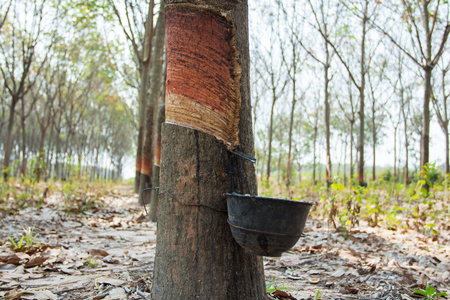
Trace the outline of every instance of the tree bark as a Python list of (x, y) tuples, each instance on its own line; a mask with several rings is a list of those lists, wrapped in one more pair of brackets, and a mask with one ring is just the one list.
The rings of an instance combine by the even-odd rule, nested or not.
[[(160, 193), (169, 192), (173, 198), (167, 194), (160, 195), (158, 214), (157, 242), (152, 299), (266, 299), (262, 258), (246, 252), (238, 246), (232, 237), (227, 223), (225, 192), (235, 192), (243, 194), (257, 194), (255, 170), (253, 164), (230, 153), (225, 143), (211, 135), (191, 128), (165, 123), (162, 130), (162, 156)], [(187, 5), (177, 0), (168, 0), (166, 4), (166, 18), (168, 42), (167, 85), (180, 70), (172, 59), (173, 52), (191, 54), (190, 59), (199, 62), (195, 51), (203, 47), (183, 48), (189, 41), (180, 37), (172, 40), (173, 29), (181, 30), (188, 28), (195, 38), (202, 36), (201, 43), (208, 43), (209, 38), (220, 36), (223, 28), (236, 29), (235, 44), (239, 55), (238, 62), (241, 68), (240, 87), (239, 132), (238, 139), (240, 151), (249, 155), (254, 155), (249, 84), (248, 26), (247, 21), (248, 12), (247, 1), (241, 1), (237, 4), (233, 1), (208, 1), (206, 8), (203, 2)], [(209, 86), (212, 82), (206, 82), (199, 87), (199, 92)], [(196, 78), (186, 78), (191, 87), (195, 85)], [(224, 16), (231, 9), (231, 22)], [(205, 26), (216, 29), (214, 32), (201, 29)], [(174, 91), (166, 87), (166, 97)], [(213, 75), (210, 81), (216, 80)]]
[(430, 108), (431, 86), (432, 68), (427, 66), (425, 69), (425, 84), (424, 89), (423, 110), (423, 114), (422, 118), (423, 124), (421, 136), (421, 146), (420, 165), (423, 166), (429, 162), (429, 142), (430, 120)]
[(360, 95), (360, 106), (359, 115), (360, 123), (359, 127), (358, 146), (359, 155), (358, 168), (358, 181), (361, 186), (365, 185), (364, 180), (364, 144), (365, 122), (364, 124), (365, 115), (364, 111), (365, 105), (365, 75), (366, 71), (365, 62), (365, 46), (366, 30), (366, 26), (368, 21), (367, 14), (368, 5), (368, 1), (366, 0), (364, 10), (362, 23), (363, 23), (362, 33), (361, 50), (360, 73), (361, 81), (359, 89)]
[(7, 130), (7, 135), (4, 148), (5, 149), (4, 160), (4, 168), (3, 175), (5, 183), (7, 181), (10, 163), (12, 140), (12, 133), (14, 124), (15, 112), (15, 107), (18, 102), (19, 99), (12, 99), (12, 102), (10, 108), (10, 112), (8, 125)]
[[(161, 102), (159, 106), (156, 133), (156, 144), (155, 161), (153, 166), (152, 179), (152, 183), (154, 187), (160, 187), (160, 176), (161, 154), (161, 135), (162, 125), (165, 121), (165, 81), (167, 77), (167, 69), (164, 72), (164, 84), (161, 88)], [(149, 217), (150, 221), (157, 222), (157, 214), (159, 199), (159, 195), (158, 190), (153, 190), (151, 196)], [(165, 64), (167, 67), (167, 59)]]
[[(152, 179), (152, 185), (157, 188), (160, 184), (160, 165), (161, 143), (161, 130), (162, 124), (165, 120), (165, 106), (164, 102), (162, 102), (158, 112), (157, 129), (156, 128), (157, 134), (156, 133), (157, 139), (156, 144), (155, 163), (153, 164)], [(149, 217), (151, 222), (156, 222), (157, 218), (156, 220), (159, 199), (157, 190), (153, 190), (151, 196)]]
[(372, 168), (372, 181), (375, 181), (376, 179), (376, 143), (377, 141), (375, 116), (375, 103), (373, 99), (372, 106), (372, 139), (373, 143), (372, 152), (373, 157)]
[(354, 121), (353, 121), (351, 122), (350, 123), (350, 180), (351, 184), (353, 183), (354, 175), (354, 160), (353, 156), (354, 144), (354, 134), (353, 136), (354, 130)]
[[(272, 149), (273, 129), (273, 121), (274, 107), (277, 99), (274, 85), (273, 83), (272, 94), (273, 92), (272, 99), (271, 112), (270, 116), (269, 133), (268, 155), (268, 156), (266, 176), (266, 180), (268, 181), (270, 180), (271, 170), (271, 163)], [(275, 75), (271, 74), (272, 78), (272, 82), (274, 81), (273, 76)]]
[[(151, 80), (150, 85), (150, 95), (147, 106), (146, 115), (146, 123), (142, 154), (141, 176), (140, 183), (140, 192), (145, 188), (155, 186), (151, 181), (154, 162), (156, 139), (157, 113), (159, 104), (158, 102), (160, 95), (161, 86), (163, 77), (163, 65), (162, 58), (164, 50), (165, 38), (164, 9), (164, 2), (161, 2), (161, 6), (156, 27), (154, 49), (152, 52), (150, 76)], [(145, 203), (150, 203), (150, 197), (141, 200)], [(153, 193), (149, 193), (146, 195), (150, 195)]]
[(394, 127), (394, 164), (393, 177), (394, 183), (396, 183), (397, 175), (398, 171), (397, 173), (397, 127)]
[(143, 41), (143, 56), (141, 61), (140, 59), (140, 75), (141, 77), (139, 91), (139, 122), (138, 137), (136, 155), (136, 163), (135, 186), (135, 192), (139, 192), (141, 184), (140, 182), (141, 178), (142, 167), (145, 162), (142, 161), (143, 147), (144, 140), (145, 116), (147, 100), (147, 94), (149, 82), (150, 70), (151, 65), (150, 60), (152, 48), (151, 39), (153, 27), (153, 0), (151, 0), (149, 4)]
[[(314, 128), (313, 145), (313, 173), (312, 177), (313, 181), (313, 185), (316, 185), (317, 182), (316, 177), (316, 148), (318, 129), (317, 124), (315, 124)], [(317, 116), (316, 119), (317, 121)]]
[(331, 148), (330, 143), (330, 111), (329, 94), (328, 89), (329, 81), (329, 74), (328, 76), (330, 66), (329, 65), (330, 60), (329, 55), (328, 44), (325, 45), (326, 53), (326, 63), (324, 67), (325, 85), (325, 100), (324, 98), (325, 106), (325, 110), (326, 144), (326, 172), (325, 177), (327, 185), (327, 188), (329, 188), (332, 182), (332, 168), (330, 148)]
[(22, 164), (20, 170), (20, 174), (25, 178), (26, 173), (27, 161), (26, 148), (27, 150), (26, 144), (27, 146), (26, 139), (26, 127), (24, 113), (25, 115), (24, 108), (24, 101), (22, 101), (22, 115), (20, 119), (21, 127), (22, 148)]
[[(288, 158), (287, 162), (286, 179), (286, 185), (289, 189), (289, 186), (291, 182), (292, 173), (291, 169), (292, 169), (293, 160), (291, 156), (292, 154), (292, 141), (293, 127), (295, 111), (296, 99), (295, 90), (296, 92), (296, 87), (295, 70), (293, 76), (292, 80), (293, 88), (292, 87), (293, 96), (291, 108), (289, 125), (288, 144)], [(293, 51), (294, 59), (295, 62), (295, 51)]]

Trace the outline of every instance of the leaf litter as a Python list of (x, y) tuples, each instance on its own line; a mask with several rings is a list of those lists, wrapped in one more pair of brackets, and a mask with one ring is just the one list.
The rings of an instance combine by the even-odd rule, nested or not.
[[(75, 209), (67, 209), (67, 199), (64, 195), (46, 190), (47, 198), (39, 205), (32, 205), (10, 212), (0, 209), (0, 299), (150, 299), (156, 243), (156, 224), (148, 221), (129, 186), (116, 186), (112, 191), (101, 193), (91, 189), (80, 197)], [(337, 231), (316, 219), (309, 219), (305, 228), (305, 237), (300, 239), (296, 246), (279, 258), (264, 258), (266, 280), (272, 287), (267, 299), (414, 299), (420, 296), (412, 291), (432, 286), (439, 292), (450, 292), (450, 251), (448, 231), (441, 234), (442, 238), (437, 241), (415, 230), (400, 230), (396, 231), (360, 224), (359, 229), (348, 232)], [(15, 248), (10, 237), (17, 243), (26, 233), (27, 228), (34, 228), (27, 247)], [(87, 198), (95, 199), (86, 205)]]

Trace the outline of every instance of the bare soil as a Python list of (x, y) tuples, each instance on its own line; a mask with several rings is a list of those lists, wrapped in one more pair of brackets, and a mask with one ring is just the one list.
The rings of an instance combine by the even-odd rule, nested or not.
[[(83, 198), (71, 199), (81, 204), (68, 209), (63, 195), (58, 192), (48, 192), (43, 203), (14, 211), (0, 210), (0, 299), (150, 299), (156, 242), (156, 224), (148, 221), (143, 208), (138, 203), (136, 195), (131, 192), (131, 187), (121, 186), (99, 197), (87, 193), (84, 197), (96, 199), (90, 202)], [(393, 231), (377, 227), (373, 228), (363, 224), (350, 232), (340, 232), (330, 228), (321, 220), (309, 219), (305, 229), (305, 237), (300, 239), (294, 248), (279, 258), (264, 258), (266, 280), (269, 290), (268, 299), (320, 299), (344, 299), (411, 299), (419, 297), (413, 291), (431, 285), (439, 292), (450, 292), (450, 245), (448, 232), (442, 232), (440, 238), (434, 240), (414, 230), (401, 230)], [(23, 246), (21, 251), (14, 251), (10, 236), (17, 245), (28, 229), (29, 247)]]

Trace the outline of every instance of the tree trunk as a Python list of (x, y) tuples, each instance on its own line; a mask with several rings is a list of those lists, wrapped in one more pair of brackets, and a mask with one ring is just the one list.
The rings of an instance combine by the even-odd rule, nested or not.
[[(165, 38), (164, 7), (164, 2), (161, 0), (161, 7), (156, 27), (155, 40), (155, 46), (151, 58), (151, 71), (150, 95), (146, 112), (146, 125), (142, 156), (141, 174), (140, 185), (140, 192), (145, 188), (155, 186), (151, 181), (154, 162), (156, 140), (157, 114), (157, 109), (159, 105), (159, 100), (163, 75), (163, 63), (162, 59), (164, 50)], [(145, 203), (150, 203), (150, 197), (140, 200)], [(150, 195), (153, 193), (149, 193), (146, 195)]]
[[(25, 119), (22, 114), (21, 121), (21, 128), (22, 148), (22, 163), (20, 171), (20, 173), (25, 179), (26, 173), (27, 162), (26, 147), (27, 143), (26, 142), (26, 128)], [(24, 115), (24, 109), (22, 106), (22, 112)]]
[(448, 127), (446, 127), (444, 131), (445, 137), (445, 150), (446, 154), (445, 163), (445, 173), (447, 176), (450, 172), (449, 159), (450, 152), (449, 154), (449, 136)]
[(40, 139), (38, 150), (38, 158), (36, 162), (36, 167), (35, 171), (36, 179), (37, 182), (40, 182), (41, 172), (41, 166), (43, 165), (44, 157), (44, 151), (43, 153), (44, 145), (44, 141), (46, 132), (46, 128), (41, 130)]
[[(138, 193), (140, 189), (141, 168), (142, 162), (142, 148), (144, 132), (144, 124), (142, 119), (142, 124), (141, 121), (141, 117), (139, 117), (138, 139), (138, 140), (137, 143), (136, 157), (136, 161), (135, 182), (134, 192)], [(144, 112), (144, 108), (140, 108), (139, 110)], [(141, 104), (140, 107), (142, 107)], [(141, 81), (142, 83), (142, 78)]]
[(271, 108), (270, 122), (269, 127), (269, 135), (268, 154), (267, 168), (266, 175), (266, 180), (268, 181), (270, 180), (271, 166), (272, 147), (273, 129), (273, 120), (274, 108), (276, 100), (275, 88), (273, 88), (273, 96)]
[(291, 156), (292, 154), (292, 139), (293, 127), (295, 111), (296, 100), (295, 91), (296, 87), (295, 72), (294, 73), (294, 77), (292, 81), (293, 87), (292, 92), (293, 90), (293, 96), (291, 109), (289, 126), (288, 143), (288, 157), (287, 161), (286, 180), (286, 185), (289, 189), (290, 182), (291, 184), (292, 170), (291, 172), (293, 160)]
[(345, 160), (346, 162), (347, 154), (347, 150), (348, 142), (347, 135), (345, 138), (344, 151), (343, 168), (343, 182), (345, 186), (347, 183), (347, 170)]
[[(173, 198), (166, 194), (162, 194), (158, 212), (157, 243), (152, 298), (160, 300), (169, 299), (266, 299), (262, 258), (248, 253), (238, 246), (232, 237), (227, 220), (224, 192), (235, 192), (243, 194), (257, 194), (254, 164), (230, 153), (227, 149), (227, 144), (211, 135), (188, 127), (165, 123), (162, 130), (161, 194), (166, 191), (172, 194)], [(222, 78), (235, 80), (237, 92), (240, 92), (241, 106), (237, 112), (239, 133), (238, 137), (239, 151), (254, 156), (249, 85), (249, 66), (247, 18), (248, 14), (247, 1), (241, 1), (237, 4), (233, 1), (210, 1), (208, 6), (181, 3), (177, 0), (167, 0), (166, 5), (167, 43), (167, 58), (166, 117), (169, 121), (169, 96), (180, 96), (173, 93), (188, 93), (184, 90), (174, 90), (173, 80), (180, 73), (202, 69), (206, 78), (184, 77), (189, 83), (185, 88), (192, 87), (199, 92), (220, 84)], [(240, 54), (236, 65), (225, 57), (219, 62), (206, 53), (211, 46), (220, 48), (212, 50), (222, 51), (229, 49), (231, 57)], [(231, 77), (239, 66), (242, 70), (240, 79)], [(177, 64), (177, 58), (190, 60), (189, 64)], [(233, 8), (230, 21), (226, 16), (229, 8)], [(216, 64), (224, 73), (209, 67)], [(236, 28), (234, 40), (230, 35)], [(200, 93), (191, 93), (194, 97)]]
[(408, 186), (410, 182), (409, 177), (409, 152), (408, 147), (409, 149), (408, 137), (407, 130), (405, 127), (405, 184)]
[(397, 173), (397, 146), (397, 127), (394, 127), (394, 168), (393, 173), (394, 183), (396, 183)]
[(316, 185), (316, 151), (317, 135), (318, 131), (318, 127), (316, 125), (314, 128), (313, 146), (313, 173), (312, 177), (313, 181), (313, 185)]
[(14, 123), (15, 111), (15, 107), (18, 102), (18, 99), (13, 99), (11, 105), (10, 109), (9, 122), (8, 120), (7, 134), (4, 149), (5, 150), (4, 159), (3, 166), (4, 164), (3, 173), (4, 181), (6, 182), (8, 178), (8, 174), (9, 170), (11, 153), (12, 147), (12, 134)]
[(358, 146), (359, 155), (358, 168), (358, 181), (361, 186), (365, 185), (364, 180), (364, 144), (365, 122), (364, 124), (365, 115), (364, 111), (365, 105), (365, 74), (366, 70), (365, 65), (365, 45), (366, 29), (366, 25), (368, 21), (367, 15), (368, 1), (366, 0), (364, 11), (363, 22), (361, 49), (360, 75), (361, 79), (361, 85), (359, 89), (360, 95), (360, 106), (359, 115), (360, 123), (359, 127)]
[(373, 103), (372, 108), (372, 135), (373, 145), (372, 149), (373, 155), (372, 174), (372, 181), (375, 181), (376, 179), (376, 141), (377, 143), (376, 136), (376, 130), (375, 125), (376, 127), (375, 118), (375, 103)]
[[(156, 145), (155, 162), (153, 165), (152, 179), (152, 183), (154, 187), (158, 187), (160, 184), (160, 166), (161, 144), (161, 127), (165, 120), (165, 105), (163, 101), (160, 106), (158, 114), (157, 127), (157, 138)], [(150, 211), (149, 216), (151, 222), (156, 222), (157, 211), (159, 198), (158, 193), (155, 189), (151, 195), (150, 207)]]
[(141, 185), (140, 181), (141, 179), (141, 174), (144, 162), (142, 161), (144, 138), (145, 118), (145, 114), (147, 106), (147, 96), (149, 81), (151, 62), (150, 58), (152, 49), (151, 40), (151, 32), (153, 29), (153, 1), (150, 1), (147, 16), (143, 44), (143, 59), (140, 63), (140, 75), (141, 77), (139, 91), (139, 123), (138, 140), (136, 156), (136, 163), (135, 186), (135, 192), (139, 192)]
[(351, 121), (350, 124), (350, 183), (353, 184), (354, 172), (354, 166), (353, 162), (354, 160), (353, 156), (354, 138), (353, 134), (354, 128), (354, 121)]
[(325, 106), (325, 120), (326, 148), (326, 170), (325, 177), (327, 185), (327, 188), (329, 188), (332, 182), (332, 167), (330, 149), (330, 111), (329, 94), (328, 90), (329, 80), (328, 71), (329, 73), (329, 56), (328, 45), (326, 45), (326, 54), (327, 58), (326, 61), (327, 63), (324, 68), (325, 84), (325, 100), (324, 98)]
[[(277, 165), (278, 170), (277, 183), (279, 187), (281, 184), (282, 171), (281, 168), (281, 160), (282, 154), (280, 150), (278, 158), (278, 167)], [(281, 150), (281, 146), (280, 144), (280, 148)]]
[(423, 111), (423, 117), (422, 115), (423, 126), (421, 136), (421, 148), (420, 165), (423, 166), (429, 162), (429, 142), (430, 120), (430, 108), (431, 86), (432, 68), (427, 66), (425, 69), (425, 84), (424, 88)]

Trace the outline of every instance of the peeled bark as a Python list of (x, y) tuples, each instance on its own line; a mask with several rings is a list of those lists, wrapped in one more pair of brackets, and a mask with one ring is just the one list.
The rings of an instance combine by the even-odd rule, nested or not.
[[(162, 154), (160, 199), (158, 211), (157, 246), (156, 250), (154, 280), (152, 294), (152, 299), (266, 299), (262, 259), (246, 252), (235, 243), (227, 222), (225, 192), (235, 192), (243, 194), (257, 194), (254, 165), (229, 152), (226, 143), (212, 135), (192, 128), (169, 123), (164, 123), (162, 130)], [(199, 65), (199, 60), (206, 59), (207, 64), (211, 64), (208, 57), (202, 57), (201, 49), (212, 39), (217, 38), (229, 45), (229, 50), (239, 54), (238, 63), (242, 69), (239, 87), (241, 104), (238, 116), (238, 142), (240, 151), (252, 156), (254, 155), (249, 86), (248, 32), (247, 21), (248, 10), (246, 1), (240, 1), (238, 5), (233, 1), (211, 1), (192, 4), (181, 3), (177, 0), (166, 1), (167, 48), (167, 78), (166, 99), (171, 92), (173, 97), (184, 93), (184, 89), (174, 90), (168, 84), (181, 73), (189, 70), (179, 70), (180, 66), (194, 72), (201, 69), (210, 75), (208, 80), (200, 80), (193, 76), (185, 78), (184, 84), (191, 87), (196, 86), (199, 92), (191, 95), (200, 95), (203, 90), (215, 85), (217, 76), (222, 77), (215, 70)], [(181, 65), (172, 60), (176, 57), (185, 57), (191, 64)], [(236, 29), (234, 47), (232, 41), (225, 38)], [(233, 67), (226, 58), (221, 64), (231, 71)], [(186, 30), (193, 35), (188, 37), (182, 34), (172, 35)], [(166, 117), (170, 106), (166, 100)], [(199, 43), (199, 47), (188, 47), (194, 43)], [(231, 19), (226, 18), (231, 8)], [(231, 73), (223, 79), (231, 77)]]

